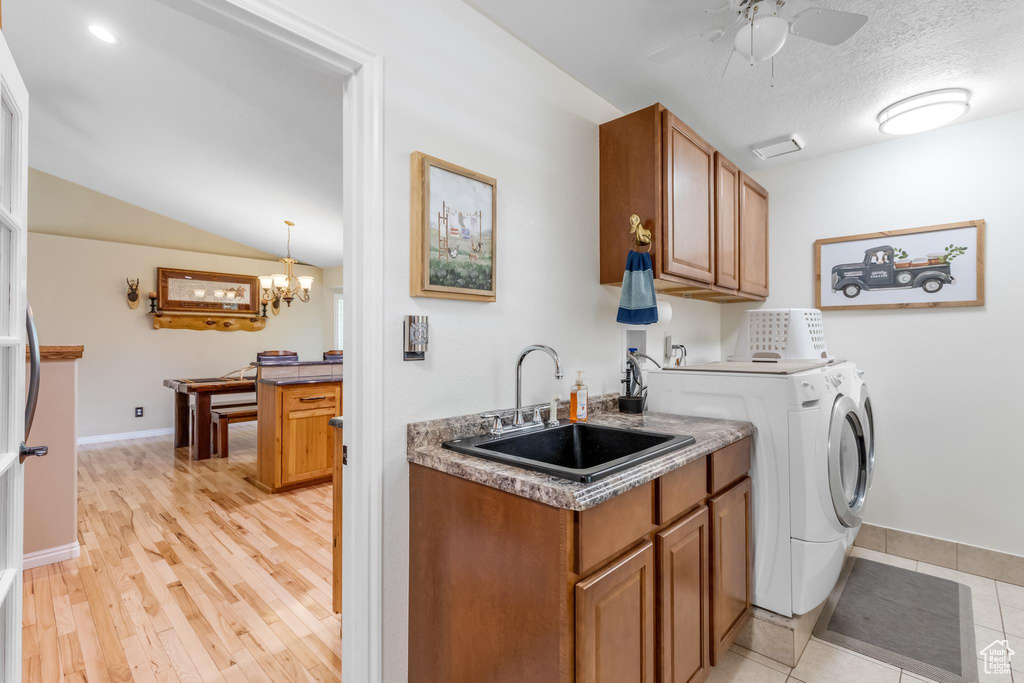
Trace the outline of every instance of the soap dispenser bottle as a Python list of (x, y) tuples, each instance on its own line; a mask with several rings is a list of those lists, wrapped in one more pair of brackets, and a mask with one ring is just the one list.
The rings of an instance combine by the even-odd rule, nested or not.
[(569, 418), (571, 422), (587, 422), (588, 418), (588, 388), (583, 382), (583, 371), (577, 371), (577, 376), (576, 383), (571, 390)]

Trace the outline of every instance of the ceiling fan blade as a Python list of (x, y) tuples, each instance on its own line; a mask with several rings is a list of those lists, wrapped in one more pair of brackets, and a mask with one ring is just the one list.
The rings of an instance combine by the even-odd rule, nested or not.
[(724, 29), (719, 27), (708, 30), (696, 35), (687, 37), (649, 55), (650, 60), (657, 63), (664, 63), (677, 58), (704, 44), (713, 42), (719, 38), (725, 33)]
[(841, 44), (857, 32), (867, 22), (868, 17), (864, 15), (822, 8), (813, 8), (798, 13), (793, 19), (790, 26), (790, 31), (793, 35), (834, 46)]
[(728, 63), (723, 74), (723, 78), (731, 78), (745, 74), (750, 72), (755, 65), (749, 60), (743, 57), (735, 48), (732, 52)]
[(729, 5), (728, 0), (648, 0), (655, 5), (671, 5), (676, 6), (682, 9), (695, 10), (703, 10), (706, 12), (716, 12), (726, 9)]

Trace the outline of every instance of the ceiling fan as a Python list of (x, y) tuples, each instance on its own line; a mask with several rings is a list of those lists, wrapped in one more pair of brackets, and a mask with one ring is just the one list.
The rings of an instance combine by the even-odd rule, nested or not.
[[(706, 2), (690, 0), (691, 4), (704, 7), (704, 13), (722, 13), (727, 18), (717, 26), (684, 38), (650, 55), (649, 60), (661, 63), (675, 59), (705, 44), (716, 42), (737, 29), (733, 42), (734, 48), (723, 75), (729, 77), (742, 73), (760, 62), (768, 60), (781, 50), (790, 34), (834, 46), (841, 44), (858, 31), (868, 20), (867, 16), (859, 14), (823, 8), (810, 8), (792, 15), (784, 11), (785, 0), (727, 0), (724, 6), (706, 7)], [(663, 4), (667, 0), (653, 0)]]

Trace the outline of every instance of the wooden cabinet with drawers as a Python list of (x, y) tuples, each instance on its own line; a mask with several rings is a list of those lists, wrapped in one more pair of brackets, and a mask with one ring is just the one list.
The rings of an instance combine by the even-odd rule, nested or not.
[(412, 683), (461, 680), (653, 683), (698, 683), (707, 677), (751, 616), (751, 481), (749, 477), (751, 441), (749, 437), (581, 512), (560, 509), (415, 464), (410, 465), (410, 564), (409, 679)]
[(276, 384), (260, 383), (258, 387), (258, 450), (256, 486), (266, 491), (275, 492), (331, 480), (333, 472), (335, 430), (328, 425), (330, 418), (342, 415), (341, 381), (295, 384)]
[(621, 284), (627, 254), (631, 246), (630, 216), (635, 213), (653, 234), (651, 251), (656, 289), (660, 292), (720, 303), (763, 300), (768, 294), (768, 193), (661, 104), (657, 104), (606, 123), (600, 126), (600, 283)]

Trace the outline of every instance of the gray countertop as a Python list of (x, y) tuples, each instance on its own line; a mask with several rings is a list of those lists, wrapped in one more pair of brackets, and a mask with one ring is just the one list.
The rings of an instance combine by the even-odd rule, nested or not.
[(342, 383), (344, 379), (340, 376), (332, 375), (319, 375), (315, 376), (282, 377), (278, 378), (261, 378), (258, 383), (278, 386), (283, 385), (313, 384), (320, 383)]
[(257, 367), (284, 367), (301, 366), (324, 365), (343, 365), (343, 360), (317, 360), (295, 361), (288, 360), (276, 362), (272, 361), (266, 361), (260, 362), (254, 361), (250, 362), (250, 366)]
[(476, 415), (411, 424), (408, 428), (407, 461), (559, 508), (582, 511), (592, 507), (753, 434), (755, 428), (747, 422), (654, 413), (639, 415), (621, 414), (613, 406), (614, 394), (593, 399), (590, 423), (663, 433), (694, 436), (695, 443), (603, 479), (589, 483), (576, 482), (447, 450), (442, 447), (442, 442), (484, 432), (484, 421)]
[(344, 416), (339, 416), (330, 419), (328, 423), (330, 427), (339, 428), (343, 428), (344, 424)]

